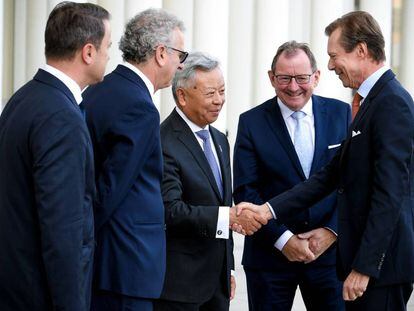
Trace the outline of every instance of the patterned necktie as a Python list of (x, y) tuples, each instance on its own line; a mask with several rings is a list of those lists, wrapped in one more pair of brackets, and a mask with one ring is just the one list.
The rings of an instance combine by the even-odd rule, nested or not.
[(357, 91), (354, 95), (352, 103), (352, 119), (353, 121), (355, 117), (358, 112), (360, 107), (360, 103), (363, 98)]
[(303, 118), (307, 115), (301, 111), (296, 111), (290, 116), (295, 120), (294, 141), (294, 146), (302, 167), (305, 176), (309, 179), (309, 176), (313, 159), (312, 141), (312, 137), (310, 131), (305, 128)]
[(210, 135), (208, 130), (201, 130), (196, 132), (197, 136), (201, 138), (203, 141), (204, 153), (212, 171), (218, 188), (221, 196), (222, 199), (223, 197), (223, 188), (222, 181), (219, 168), (213, 152), (210, 140)]

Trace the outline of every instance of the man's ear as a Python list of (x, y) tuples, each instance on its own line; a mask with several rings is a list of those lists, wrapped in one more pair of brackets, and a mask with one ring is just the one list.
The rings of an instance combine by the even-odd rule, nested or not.
[(183, 88), (178, 88), (176, 91), (176, 95), (178, 103), (177, 104), (182, 108), (186, 106), (187, 99), (187, 95)]
[(161, 67), (162, 67), (166, 64), (167, 50), (165, 46), (161, 45), (157, 47), (155, 51), (155, 60), (157, 64)]
[(356, 47), (357, 55), (363, 58), (368, 57), (369, 55), (367, 44), (364, 42), (359, 42)]
[(272, 70), (269, 70), (268, 73), (269, 79), (273, 87), (275, 88), (275, 80), (276, 78)]
[(96, 49), (93, 44), (89, 43), (84, 45), (81, 51), (82, 60), (87, 64), (89, 65), (93, 63), (96, 52)]

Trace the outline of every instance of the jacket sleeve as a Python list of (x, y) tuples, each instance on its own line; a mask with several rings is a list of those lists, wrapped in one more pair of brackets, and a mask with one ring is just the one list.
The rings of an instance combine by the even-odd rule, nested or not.
[(147, 106), (137, 103), (128, 107), (130, 108), (121, 115), (114, 121), (106, 136), (110, 150), (97, 179), (97, 183), (98, 197), (95, 203), (95, 220), (96, 232), (108, 220), (125, 197), (140, 174), (144, 165), (159, 141), (156, 137), (159, 137), (159, 114), (155, 107)]
[[(242, 116), (240, 116), (237, 135), (234, 152), (233, 166), (234, 174), (234, 192), (233, 194), (235, 203), (246, 202), (250, 202), (256, 204), (262, 204), (266, 201), (261, 197), (259, 189), (260, 185), (260, 178), (258, 170), (258, 161), (249, 130)], [(272, 220), (260, 229), (265, 235), (266, 240), (273, 246), (273, 245), (278, 239), (288, 228), (284, 225), (273, 220)]]
[[(84, 256), (83, 251), (83, 223), (88, 222), (92, 223), (92, 219), (84, 219), (84, 203), (86, 176), (85, 166), (89, 142), (87, 130), (80, 116), (76, 115), (71, 111), (60, 111), (47, 119), (32, 131), (30, 146), (33, 156), (33, 183), (35, 190), (35, 198), (40, 228), (41, 244), (41, 250), (53, 307), (56, 310), (86, 310), (84, 280), (85, 276), (82, 267), (85, 261), (93, 260)], [(91, 250), (89, 258), (93, 254)]]

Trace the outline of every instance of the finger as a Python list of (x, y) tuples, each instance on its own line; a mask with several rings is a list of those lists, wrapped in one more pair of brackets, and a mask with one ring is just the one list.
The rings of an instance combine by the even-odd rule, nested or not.
[(312, 237), (314, 235), (310, 232), (307, 232), (303, 233), (296, 235), (301, 239), (308, 239)]

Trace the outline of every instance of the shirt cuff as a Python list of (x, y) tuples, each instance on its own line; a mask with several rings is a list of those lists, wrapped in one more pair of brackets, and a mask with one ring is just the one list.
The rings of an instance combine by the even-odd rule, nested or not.
[(229, 212), (230, 214), (229, 208), (231, 207), (225, 206), (220, 206), (219, 208), (217, 226), (216, 232), (216, 236), (214, 237), (221, 239), (228, 239), (229, 237), (229, 225), (230, 219)]
[(337, 237), (338, 235), (334, 230), (328, 227), (323, 227), (326, 229), (330, 231)]
[(283, 248), (290, 238), (294, 235), (290, 230), (286, 230), (278, 239), (274, 245), (279, 251), (282, 251)]
[(234, 276), (235, 278), (235, 270), (231, 270), (231, 276)]
[(269, 202), (264, 203), (267, 205), (274, 219), (278, 219), (277, 218), (273, 209)]

